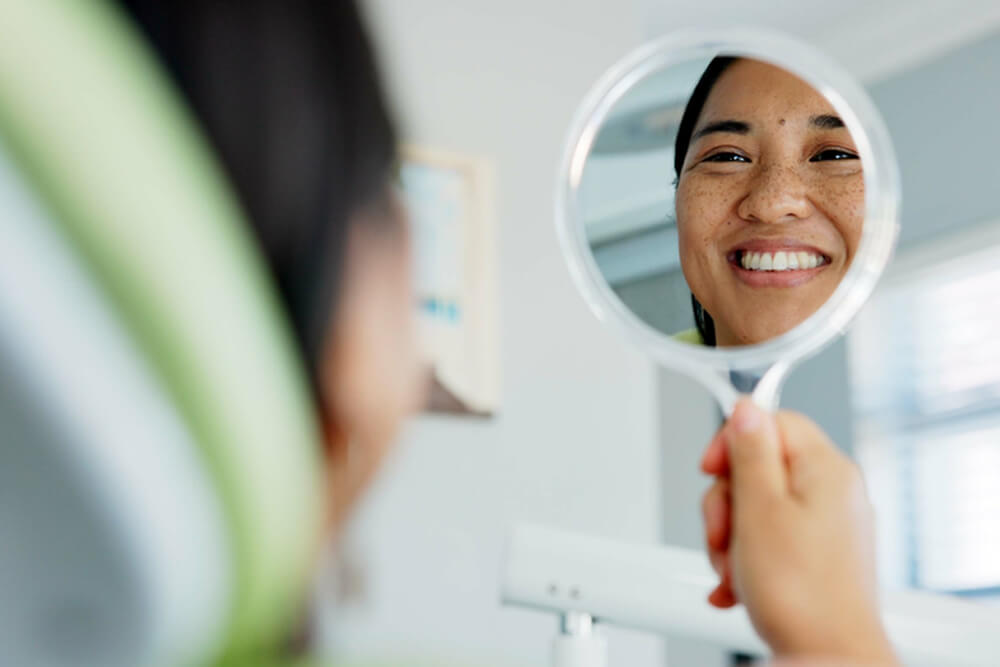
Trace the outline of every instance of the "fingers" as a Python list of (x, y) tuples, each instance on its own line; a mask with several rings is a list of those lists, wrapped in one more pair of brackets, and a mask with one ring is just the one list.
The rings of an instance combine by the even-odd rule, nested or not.
[(725, 577), (729, 567), (728, 553), (726, 551), (709, 548), (707, 551), (711, 566), (721, 580)]
[(715, 435), (707, 447), (700, 464), (701, 470), (707, 474), (719, 477), (728, 475), (729, 469), (728, 454), (724, 434), (725, 428), (720, 428)]
[(716, 607), (725, 609), (737, 605), (739, 601), (732, 589), (731, 582), (727, 574), (723, 579), (710, 593), (708, 597), (709, 603)]
[(790, 460), (804, 455), (816, 455), (834, 446), (823, 431), (809, 418), (796, 412), (782, 411), (776, 414), (777, 423), (787, 455)]
[(782, 412), (777, 415), (777, 425), (786, 454), (790, 490), (796, 497), (803, 497), (830, 484), (840, 483), (842, 472), (849, 472), (852, 465), (847, 457), (843, 455), (816, 424), (805, 416), (790, 412)]
[(724, 608), (732, 606), (738, 603), (739, 599), (735, 592), (733, 584), (728, 551), (708, 549), (708, 555), (713, 568), (719, 577), (719, 583), (709, 595), (708, 599), (714, 605)]
[(720, 582), (708, 597), (709, 602), (716, 607), (727, 608), (737, 604), (737, 599), (732, 589), (728, 553), (730, 510), (729, 489), (728, 480), (720, 479), (715, 482), (704, 495), (702, 503), (702, 510), (705, 522), (707, 550), (711, 565), (720, 578)]
[(715, 482), (704, 495), (702, 501), (702, 512), (705, 525), (706, 542), (710, 550), (724, 550), (728, 547), (730, 528), (730, 510), (729, 485), (728, 480), (720, 479)]
[(724, 436), (726, 441), (733, 496), (740, 499), (741, 503), (760, 497), (783, 495), (787, 490), (787, 477), (783, 450), (775, 418), (756, 406), (748, 399), (742, 399), (736, 406), (724, 430)]

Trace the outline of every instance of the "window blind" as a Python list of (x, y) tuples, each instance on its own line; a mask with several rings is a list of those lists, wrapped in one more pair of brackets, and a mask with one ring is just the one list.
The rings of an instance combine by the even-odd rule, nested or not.
[(864, 309), (849, 336), (849, 358), (857, 457), (864, 472), (876, 514), (881, 576), (887, 584), (972, 594), (1000, 590), (1000, 245), (966, 244), (961, 253), (946, 245), (924, 249), (891, 276)]

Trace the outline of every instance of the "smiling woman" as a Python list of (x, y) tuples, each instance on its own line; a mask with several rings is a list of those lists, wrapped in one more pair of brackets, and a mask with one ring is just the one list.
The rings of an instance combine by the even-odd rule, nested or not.
[(811, 86), (779, 67), (747, 58), (717, 57), (708, 64), (687, 103), (675, 140), (674, 163), (677, 187), (675, 201), (680, 263), (691, 294), (698, 337), (707, 345), (729, 346), (759, 343), (785, 333), (810, 316), (830, 297), (849, 267), (860, 241), (864, 206), (864, 186), (861, 165), (851, 136), (829, 102)]
[(577, 199), (584, 237), (597, 271), (619, 302), (644, 324), (678, 341), (703, 346), (726, 348), (761, 344), (789, 332), (826, 304), (843, 281), (860, 247), (866, 212), (865, 177), (874, 175), (868, 163), (864, 171), (858, 146), (835, 103), (789, 69), (742, 53), (716, 51), (714, 55), (694, 55), (655, 67), (610, 106), (595, 135), (593, 149), (582, 163)]

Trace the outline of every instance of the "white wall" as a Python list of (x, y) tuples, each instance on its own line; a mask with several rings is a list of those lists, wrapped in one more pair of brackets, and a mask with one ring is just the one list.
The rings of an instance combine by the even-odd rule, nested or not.
[[(495, 161), (501, 302), (502, 408), (496, 417), (488, 420), (424, 417), (415, 422), (354, 523), (352, 542), (367, 567), (367, 601), (331, 614), (326, 641), (349, 655), (417, 655), (475, 665), (545, 665), (557, 622), (549, 615), (498, 606), (497, 583), (504, 536), (511, 522), (527, 520), (634, 541), (655, 542), (661, 534), (656, 374), (651, 364), (604, 329), (590, 313), (570, 281), (554, 232), (552, 196), (556, 165), (571, 114), (589, 86), (604, 69), (638, 43), (641, 31), (626, 2), (591, 0), (569, 3), (559, 0), (370, 0), (367, 4), (408, 140), (431, 147), (484, 156)], [(611, 664), (639, 667), (663, 664), (663, 642), (655, 637), (612, 630)]]

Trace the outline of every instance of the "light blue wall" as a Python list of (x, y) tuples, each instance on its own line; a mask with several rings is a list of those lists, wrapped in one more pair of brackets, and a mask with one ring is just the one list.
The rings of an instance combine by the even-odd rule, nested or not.
[(901, 246), (951, 232), (957, 227), (1000, 217), (1000, 50), (1000, 31), (989, 37), (953, 52), (938, 60), (870, 87), (870, 91), (890, 130), (900, 165), (903, 188)]
[[(900, 166), (903, 198), (900, 252), (915, 243), (949, 235), (962, 227), (1000, 218), (1000, 31), (926, 64), (869, 86), (869, 91), (886, 122), (892, 136)], [(851, 416), (846, 343), (842, 339), (816, 357), (803, 364), (790, 378), (783, 397), (783, 406), (810, 414), (845, 450), (852, 447)]]

